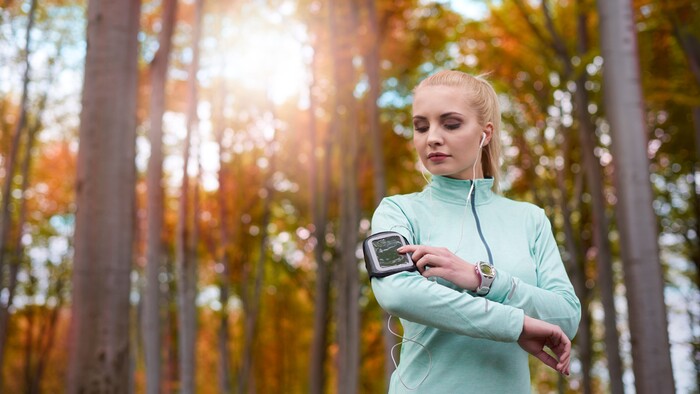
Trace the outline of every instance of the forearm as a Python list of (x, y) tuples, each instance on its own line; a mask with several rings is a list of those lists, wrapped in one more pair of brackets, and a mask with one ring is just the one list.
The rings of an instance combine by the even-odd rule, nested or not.
[(542, 288), (528, 284), (504, 271), (499, 271), (493, 285), (492, 290), (486, 297), (501, 304), (522, 309), (526, 315), (560, 326), (569, 338), (573, 338), (576, 333), (580, 317), (580, 303), (572, 288), (562, 281), (548, 284), (547, 288)]
[(385, 278), (372, 279), (372, 288), (380, 306), (392, 315), (421, 324), (462, 335), (505, 342), (513, 342), (517, 340), (522, 330), (524, 314), (520, 309), (496, 303), (480, 297), (474, 297), (466, 293), (460, 292), (426, 279), (416, 272), (395, 274)]

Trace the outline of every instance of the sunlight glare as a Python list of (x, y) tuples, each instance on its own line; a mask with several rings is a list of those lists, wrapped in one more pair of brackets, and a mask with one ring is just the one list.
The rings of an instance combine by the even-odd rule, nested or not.
[(278, 105), (298, 95), (302, 101), (308, 87), (308, 80), (306, 58), (309, 52), (305, 50), (307, 35), (304, 25), (293, 17), (294, 4), (286, 1), (283, 6), (274, 10), (258, 4), (258, 9), (248, 11), (256, 13), (238, 20), (225, 33), (226, 39), (231, 43), (225, 55), (227, 59), (225, 71), (227, 78), (248, 89), (262, 91), (273, 103)]

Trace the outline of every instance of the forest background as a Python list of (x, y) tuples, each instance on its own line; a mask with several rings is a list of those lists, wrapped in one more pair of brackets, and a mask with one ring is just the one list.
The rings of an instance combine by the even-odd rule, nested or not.
[[(661, 357), (633, 357), (635, 321), (646, 321), (630, 305), (618, 216), (622, 202), (615, 181), (614, 135), (603, 97), (605, 67), (598, 6), (591, 0), (428, 1), (424, 0), (199, 0), (89, 1), (57, 0), (2, 0), (0, 12), (0, 182), (0, 392), (110, 392), (383, 393), (392, 366), (387, 350), (396, 340), (386, 331), (386, 317), (373, 299), (358, 243), (368, 234), (371, 215), (382, 196), (417, 191), (425, 185), (411, 143), (411, 87), (440, 68), (487, 74), (499, 93), (503, 111), (504, 196), (534, 203), (546, 209), (584, 312), (574, 346), (571, 377), (564, 378), (531, 361), (533, 392), (648, 392), (635, 374), (637, 363), (661, 364), (670, 355), (676, 393), (700, 391), (700, 187), (700, 2), (691, 0), (634, 0), (628, 32), (634, 39), (645, 123), (635, 138), (645, 142), (650, 178), (636, 180), (652, 189), (663, 291), (644, 296), (665, 303), (668, 335)], [(642, 278), (636, 285), (651, 288), (659, 278)]]

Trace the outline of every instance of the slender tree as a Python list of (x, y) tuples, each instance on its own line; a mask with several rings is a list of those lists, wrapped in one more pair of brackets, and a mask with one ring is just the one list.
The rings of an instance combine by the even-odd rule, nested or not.
[(260, 225), (261, 231), (261, 237), (258, 252), (258, 260), (256, 264), (256, 270), (252, 292), (246, 299), (243, 340), (243, 346), (241, 367), (238, 380), (238, 392), (242, 394), (250, 392), (255, 392), (252, 370), (253, 366), (253, 351), (260, 314), (260, 309), (262, 294), (262, 287), (265, 283), (265, 264), (268, 259), (268, 253), (269, 225), (271, 217), (271, 202), (274, 190), (272, 183), (272, 175), (274, 172), (274, 157), (272, 157), (270, 166), (269, 175), (265, 181), (264, 192), (264, 199), (262, 211), (262, 217)]
[(356, 20), (351, 2), (347, 0), (333, 0), (331, 16), (335, 22), (331, 29), (337, 102), (333, 116), (339, 128), (339, 136), (343, 150), (339, 155), (341, 172), (340, 201), (340, 259), (337, 271), (338, 369), (338, 394), (353, 394), (358, 391), (359, 367), (359, 277), (356, 253), (358, 238), (358, 223), (359, 219), (356, 159), (358, 151), (356, 105), (353, 93), (356, 79), (352, 61), (353, 53), (352, 32), (356, 30)]
[[(386, 181), (383, 151), (383, 139), (380, 121), (378, 101), (381, 91), (380, 64), (380, 47), (379, 42), (381, 42), (380, 29), (377, 13), (377, 5), (375, 1), (365, 0), (364, 5), (366, 13), (366, 23), (368, 35), (365, 46), (366, 50), (365, 57), (365, 68), (369, 84), (366, 100), (367, 122), (371, 144), (374, 191), (374, 207), (378, 206), (386, 193)], [(382, 329), (385, 351), (385, 366), (384, 364), (386, 386), (387, 390), (394, 368), (391, 355), (391, 351), (398, 339), (390, 332), (387, 324), (382, 324)], [(389, 314), (384, 311), (382, 315), (385, 320), (389, 320)]]
[(197, 74), (199, 69), (200, 46), (204, 0), (197, 0), (195, 6), (192, 41), (193, 52), (189, 70), (189, 76), (187, 86), (187, 131), (184, 143), (183, 159), (182, 182), (176, 240), (176, 262), (178, 275), (179, 343), (179, 352), (181, 391), (185, 394), (195, 393), (195, 383), (196, 363), (195, 352), (196, 330), (196, 266), (195, 245), (193, 241), (195, 230), (190, 224), (190, 215), (197, 216), (196, 212), (190, 213), (190, 206), (189, 199), (191, 190), (188, 171), (192, 140), (197, 137), (198, 120), (197, 116), (198, 94)]
[[(330, 126), (323, 134), (315, 113), (319, 107), (319, 101), (316, 97), (319, 86), (317, 80), (319, 57), (317, 53), (321, 46), (319, 34), (317, 32), (315, 46), (318, 50), (313, 53), (310, 67), (312, 75), (309, 88), (309, 118), (310, 152), (309, 181), (311, 190), (309, 203), (312, 215), (313, 229), (313, 235), (316, 240), (316, 246), (314, 250), (314, 258), (316, 265), (316, 275), (315, 280), (313, 336), (311, 352), (310, 369), (310, 393), (315, 394), (323, 394), (326, 383), (326, 374), (324, 370), (327, 357), (328, 333), (328, 325), (330, 317), (329, 303), (330, 299), (331, 268), (324, 258), (324, 253), (326, 249), (326, 230), (328, 219), (328, 213), (330, 181), (330, 165), (332, 146), (334, 139), (331, 134), (336, 127)], [(326, 20), (330, 25), (331, 19), (326, 14)], [(325, 142), (321, 137), (326, 134)]]
[[(597, 278), (604, 310), (605, 345), (610, 382), (610, 392), (616, 394), (624, 393), (622, 378), (623, 372), (619, 349), (619, 338), (616, 322), (617, 313), (615, 307), (613, 263), (610, 241), (607, 236), (609, 229), (609, 220), (606, 212), (603, 185), (603, 172), (599, 161), (594, 152), (597, 146), (595, 128), (588, 113), (588, 109), (590, 102), (586, 86), (587, 74), (582, 72), (574, 76), (572, 63), (564, 48), (563, 41), (558, 34), (554, 34), (558, 42), (557, 51), (566, 65), (566, 73), (568, 78), (574, 78), (576, 89), (573, 97), (575, 114), (578, 122), (578, 132), (587, 184), (592, 197), (593, 229), (593, 243), (597, 250), (596, 257), (598, 272)], [(589, 48), (587, 26), (587, 15), (584, 9), (582, 1), (577, 0), (577, 33), (576, 54), (579, 58), (587, 55)], [(547, 2), (543, 0), (542, 5), (550, 31), (554, 31), (551, 14), (547, 10)]]
[(615, 177), (618, 197), (617, 210), (626, 283), (635, 385), (637, 393), (674, 393), (674, 383), (671, 365), (663, 287), (663, 275), (660, 262), (656, 219), (652, 207), (652, 194), (649, 175), (649, 160), (647, 154), (647, 136), (640, 79), (636, 31), (631, 2), (625, 1), (599, 1), (597, 5), (600, 17), (600, 30), (602, 53), (605, 60), (604, 71), (604, 82), (605, 103), (611, 126), (612, 144), (615, 160)]
[[(229, 299), (231, 295), (230, 272), (230, 257), (231, 241), (230, 228), (228, 224), (228, 213), (226, 197), (227, 186), (225, 182), (227, 177), (226, 164), (223, 159), (223, 155), (220, 154), (218, 179), (219, 183), (218, 198), (220, 214), (219, 224), (220, 228), (220, 241), (218, 261), (220, 265), (219, 288), (220, 293), (219, 298), (221, 305), (221, 310), (219, 314), (218, 344), (219, 350), (219, 388), (222, 393), (231, 393), (231, 369), (229, 345), (230, 338), (229, 331), (229, 316), (228, 311)], [(224, 128), (220, 125), (217, 140), (219, 148), (219, 153), (224, 151), (223, 139)]]
[[(697, 86), (700, 86), (700, 41), (681, 21), (679, 14), (682, 12), (690, 12), (693, 8), (686, 6), (663, 5), (672, 9), (667, 12), (667, 16), (671, 24), (673, 35), (686, 60), (690, 73), (693, 77)], [(700, 170), (700, 105), (692, 105), (691, 110), (695, 140), (695, 171)], [(696, 269), (695, 282), (697, 287), (700, 288), (700, 244), (696, 239), (693, 246), (695, 250), (692, 261), (695, 263)], [(700, 234), (700, 194), (696, 189), (692, 189), (697, 191), (694, 196), (696, 222), (695, 226), (696, 234)], [(700, 369), (700, 345), (693, 351), (699, 355), (696, 358), (699, 372)], [(700, 385), (700, 378), (697, 383)]]
[[(573, 284), (576, 294), (580, 301), (582, 306), (581, 318), (577, 332), (575, 345), (578, 351), (578, 357), (581, 363), (582, 383), (582, 393), (587, 394), (593, 393), (591, 372), (592, 364), (592, 340), (589, 292), (585, 284), (586, 278), (584, 267), (584, 260), (581, 255), (580, 250), (572, 221), (572, 210), (569, 206), (568, 197), (568, 190), (565, 184), (565, 175), (563, 169), (557, 169), (557, 187), (559, 191), (559, 197), (557, 201), (561, 211), (565, 240), (566, 254), (565, 263)], [(570, 168), (566, 159), (563, 168)], [(567, 152), (567, 147), (563, 147), (562, 152)], [(562, 138), (565, 142), (568, 138)]]
[[(564, 38), (555, 27), (553, 16), (547, 1), (540, 2), (546, 33), (535, 23), (523, 1), (517, 0), (515, 4), (531, 31), (544, 48), (551, 48), (559, 63), (563, 66), (562, 77), (566, 80), (572, 80), (576, 88), (573, 93), (573, 100), (582, 159), (587, 188), (591, 197), (593, 244), (596, 250), (595, 259), (597, 270), (597, 281), (604, 312), (604, 326), (605, 350), (610, 380), (610, 392), (617, 394), (624, 393), (622, 378), (622, 364), (619, 351), (619, 338), (616, 322), (617, 315), (615, 306), (613, 264), (611, 243), (607, 236), (609, 231), (609, 220), (607, 215), (604, 191), (604, 177), (600, 163), (594, 152), (597, 147), (595, 128), (588, 113), (588, 108), (590, 101), (586, 86), (587, 76), (585, 72), (575, 72), (572, 57)], [(582, 2), (577, 0), (576, 5), (577, 13), (575, 55), (579, 58), (585, 57), (589, 50), (587, 26), (587, 15)], [(582, 344), (591, 343), (584, 339)], [(588, 322), (584, 316), (582, 322)], [(588, 305), (584, 300), (583, 306)]]
[[(12, 224), (11, 205), (12, 201), (11, 190), (15, 172), (15, 168), (20, 147), (20, 142), (26, 126), (28, 95), (31, 65), (30, 63), (31, 35), (37, 8), (37, 0), (32, 0), (30, 5), (23, 52), (24, 68), (22, 80), (22, 91), (19, 106), (19, 117), (13, 134), (9, 152), (5, 160), (5, 174), (2, 191), (2, 198), (0, 216), (0, 290), (7, 289), (11, 293), (15, 292), (11, 284), (14, 280), (19, 262), (15, 261), (11, 266), (9, 278), (5, 278), (5, 264), (10, 252), (8, 246), (10, 239), (10, 232)], [(4, 365), (5, 347), (7, 341), (8, 331), (9, 309), (11, 305), (12, 295), (4, 302), (0, 300), (0, 371)], [(0, 372), (0, 391), (3, 386), (3, 376)]]
[(146, 279), (143, 324), (143, 334), (146, 364), (146, 393), (155, 394), (160, 393), (161, 367), (161, 333), (160, 300), (161, 296), (159, 276), (163, 270), (164, 247), (163, 230), (164, 215), (163, 184), (163, 153), (162, 144), (163, 134), (162, 121), (165, 108), (165, 93), (168, 67), (176, 16), (177, 0), (164, 0), (162, 4), (162, 27), (159, 33), (159, 48), (150, 64), (151, 82), (152, 86), (151, 93), (150, 123), (149, 136), (151, 156), (149, 158), (147, 173), (147, 200)]
[(122, 1), (90, 0), (88, 4), (87, 39), (89, 43), (86, 55), (80, 130), (77, 182), (77, 207), (73, 274), (72, 315), (70, 334), (70, 354), (67, 393), (101, 392), (129, 393), (129, 338), (130, 310), (129, 297), (135, 222), (135, 151), (138, 33), (141, 1), (137, 0)]
[[(227, 149), (224, 143), (224, 137), (226, 132), (224, 111), (224, 107), (228, 94), (228, 86), (220, 80), (214, 100), (213, 122), (219, 153), (219, 161), (217, 198), (219, 213), (219, 246), (213, 249), (219, 269), (215, 270), (219, 273), (219, 299), (221, 306), (219, 313), (218, 343), (219, 359), (218, 367), (219, 371), (219, 393), (228, 394), (232, 392), (231, 369), (229, 343), (230, 339), (229, 308), (229, 300), (231, 296), (231, 262), (233, 241), (236, 235), (232, 235), (233, 229), (229, 221), (230, 212), (228, 207), (229, 193), (232, 189), (229, 185), (230, 173), (227, 168), (228, 164), (225, 159), (225, 153)], [(223, 38), (222, 29), (223, 16), (218, 16), (216, 20), (216, 30)], [(224, 71), (223, 56), (218, 64), (219, 71)], [(220, 15), (225, 15), (222, 11), (226, 8), (220, 5)]]

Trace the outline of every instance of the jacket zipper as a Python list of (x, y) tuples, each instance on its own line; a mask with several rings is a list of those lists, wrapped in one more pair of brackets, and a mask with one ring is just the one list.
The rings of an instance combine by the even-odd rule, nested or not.
[(476, 188), (473, 189), (471, 201), (472, 205), (472, 210), (475, 220), (478, 233), (488, 255), (489, 264), (493, 266), (494, 265), (491, 250), (483, 234), (480, 224), (479, 216), (478, 216), (475, 203)]

